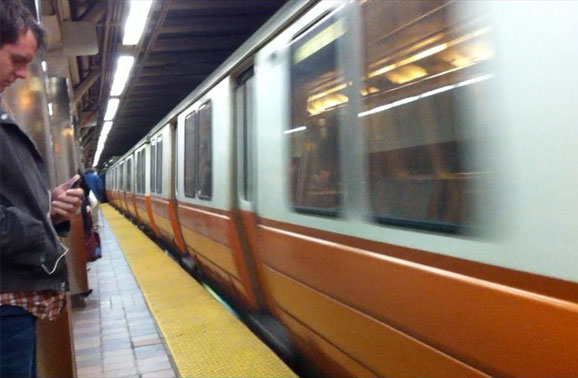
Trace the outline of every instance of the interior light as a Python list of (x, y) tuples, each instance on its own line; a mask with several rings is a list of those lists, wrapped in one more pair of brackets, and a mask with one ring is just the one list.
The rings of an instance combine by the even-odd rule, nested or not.
[(120, 100), (117, 98), (110, 98), (108, 102), (107, 109), (104, 118), (105, 121), (112, 121), (114, 118), (118, 109)]
[(398, 62), (379, 69), (368, 74), (369, 79), (370, 78), (381, 75), (390, 71), (408, 64), (412, 63), (430, 56), (440, 52), (448, 48), (448, 44), (446, 43), (441, 44), (425, 50)]
[(52, 103), (48, 103), (48, 110), (49, 116), (53, 116), (53, 105)]
[(131, 0), (129, 12), (125, 25), (123, 39), (123, 45), (134, 45), (138, 44), (145, 28), (145, 27), (152, 4), (152, 0)]
[(43, 71), (46, 72), (47, 70), (47, 65), (46, 61), (42, 61), (41, 64)]
[(337, 86), (320, 93), (313, 95), (308, 98), (308, 101), (312, 101), (326, 96), (329, 94), (334, 93), (343, 89), (346, 88), (346, 84), (342, 84), (338, 86)]
[(113, 96), (120, 96), (124, 90), (126, 85), (133, 65), (135, 60), (133, 56), (120, 56), (117, 61), (116, 69), (115, 73), (112, 87), (110, 95)]
[(420, 99), (441, 93), (445, 92), (452, 89), (469, 85), (487, 80), (493, 78), (493, 74), (486, 74), (467, 80), (455, 84), (442, 87), (422, 93), (418, 95), (409, 97), (387, 104), (376, 107), (360, 113), (358, 115), (359, 118), (384, 111), (389, 109), (409, 103)]
[(413, 64), (409, 64), (386, 74), (385, 75), (390, 82), (397, 84), (403, 84), (410, 81), (423, 77), (427, 75), (427, 71), (421, 67)]
[(305, 130), (308, 128), (305, 126), (301, 126), (288, 130), (284, 131), (284, 134), (289, 134)]

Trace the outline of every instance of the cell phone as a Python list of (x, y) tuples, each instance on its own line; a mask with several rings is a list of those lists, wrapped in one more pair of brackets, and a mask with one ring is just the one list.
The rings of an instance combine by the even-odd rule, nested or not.
[(80, 187), (81, 183), (81, 177), (80, 177), (75, 181), (74, 181), (71, 187), (72, 188), (76, 188)]
[(81, 176), (77, 175), (74, 176), (62, 184), (61, 187), (65, 190), (66, 190), (79, 187), (81, 183)]

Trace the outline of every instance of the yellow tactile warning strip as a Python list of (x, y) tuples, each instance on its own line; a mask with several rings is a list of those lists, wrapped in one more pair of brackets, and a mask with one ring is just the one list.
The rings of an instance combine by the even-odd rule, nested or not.
[(186, 377), (297, 377), (292, 371), (242, 323), (169, 257), (152, 241), (136, 227), (110, 206), (104, 205), (102, 211), (113, 230), (163, 335), (181, 376)]

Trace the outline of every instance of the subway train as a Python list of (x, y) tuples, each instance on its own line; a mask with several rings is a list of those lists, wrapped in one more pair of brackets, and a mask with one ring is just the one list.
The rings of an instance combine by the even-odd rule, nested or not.
[(229, 297), (251, 313), (268, 313), (284, 326), (300, 353), (326, 376), (430, 376), (439, 377), (492, 376), (578, 376), (578, 191), (573, 185), (578, 182), (578, 108), (576, 104), (578, 52), (573, 42), (578, 30), (576, 2), (390, 1), (291, 1), (280, 11), (122, 157), (106, 170), (106, 191), (111, 204), (172, 247)]

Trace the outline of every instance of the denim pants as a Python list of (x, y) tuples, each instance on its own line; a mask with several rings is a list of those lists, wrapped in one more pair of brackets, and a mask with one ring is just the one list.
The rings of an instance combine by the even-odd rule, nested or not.
[(0, 308), (0, 377), (15, 377), (32, 378), (36, 377), (36, 317), (21, 307), (8, 305), (1, 305)]

